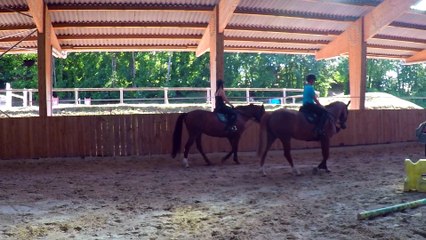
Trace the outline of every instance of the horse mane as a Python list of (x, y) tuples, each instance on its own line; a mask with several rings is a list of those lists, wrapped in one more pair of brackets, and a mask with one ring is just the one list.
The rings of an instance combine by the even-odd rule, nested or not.
[(335, 101), (325, 106), (325, 108), (329, 110), (329, 109), (333, 109), (339, 106), (346, 105), (346, 104), (340, 101)]
[(344, 103), (339, 101), (336, 101), (332, 102), (329, 104), (325, 106), (327, 107), (333, 107), (340, 104), (344, 104)]
[[(256, 119), (257, 112), (263, 108), (263, 105), (261, 106), (256, 105), (252, 103), (248, 104), (250, 105), (243, 105), (237, 106), (235, 107), (235, 111), (239, 113), (241, 115), (248, 118), (253, 117), (255, 117)], [(261, 119), (257, 120), (260, 121), (260, 120)]]

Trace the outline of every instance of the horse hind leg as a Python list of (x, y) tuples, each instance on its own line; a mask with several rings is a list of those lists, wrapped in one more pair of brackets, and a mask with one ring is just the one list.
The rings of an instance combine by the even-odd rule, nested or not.
[(184, 153), (184, 157), (182, 161), (182, 162), (184, 166), (184, 167), (188, 168), (189, 166), (188, 156), (190, 149), (194, 142), (195, 138), (195, 136), (190, 134), (190, 135), (185, 145)]
[(293, 161), (291, 154), (291, 140), (286, 138), (282, 138), (281, 140), (283, 145), (284, 151), (284, 157), (286, 158), (292, 169), (293, 174), (300, 177), (301, 173), (298, 168), (295, 167)]
[(198, 150), (202, 156), (205, 161), (207, 165), (212, 165), (212, 164), (205, 154), (202, 147), (202, 137), (201, 133), (198, 137), (197, 135), (196, 142), (196, 146)]
[(261, 154), (261, 158), (260, 165), (263, 176), (266, 176), (266, 171), (264, 165), (267, 154), (272, 145), (272, 144), (275, 140), (277, 138), (271, 134), (268, 134), (267, 139), (266, 145), (263, 153), (259, 153)]

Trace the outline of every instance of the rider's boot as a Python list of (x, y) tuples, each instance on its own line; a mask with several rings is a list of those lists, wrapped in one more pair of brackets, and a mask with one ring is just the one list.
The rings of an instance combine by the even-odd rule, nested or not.
[(325, 123), (327, 119), (327, 114), (323, 113), (321, 117), (319, 122), (316, 127), (315, 132), (318, 136), (323, 136), (325, 134), (324, 127)]

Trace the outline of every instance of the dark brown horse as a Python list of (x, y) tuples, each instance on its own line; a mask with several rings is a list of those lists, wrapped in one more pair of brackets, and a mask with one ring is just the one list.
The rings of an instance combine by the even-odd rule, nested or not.
[(273, 112), (265, 114), (262, 118), (260, 126), (260, 133), (259, 146), (257, 154), (261, 159), (260, 163), (263, 175), (266, 175), (264, 165), (266, 155), (272, 144), (277, 138), (281, 140), (284, 150), (284, 155), (292, 168), (294, 174), (301, 175), (298, 169), (294, 167), (293, 160), (291, 154), (291, 138), (307, 141), (320, 141), (321, 145), (323, 159), (321, 163), (314, 169), (314, 173), (318, 172), (319, 168), (329, 172), (326, 163), (329, 156), (329, 150), (330, 138), (341, 129), (345, 129), (348, 115), (348, 106), (350, 102), (346, 104), (342, 102), (333, 102), (325, 107), (328, 113), (328, 118), (324, 125), (324, 130), (325, 134), (321, 136), (317, 136), (314, 131), (315, 125), (308, 122), (303, 113), (298, 111), (281, 109)]
[(183, 113), (178, 117), (173, 134), (173, 141), (172, 156), (174, 159), (181, 148), (182, 127), (184, 122), (188, 133), (188, 139), (185, 146), (183, 162), (184, 166), (188, 168), (188, 154), (192, 145), (195, 141), (198, 150), (201, 154), (208, 165), (212, 164), (211, 163), (203, 151), (201, 142), (202, 134), (215, 137), (227, 138), (232, 146), (232, 150), (222, 159), (222, 162), (229, 158), (233, 152), (233, 159), (238, 165), (239, 163), (237, 154), (239, 141), (242, 134), (246, 128), (246, 121), (253, 119), (258, 123), (265, 112), (264, 106), (259, 106), (251, 104), (246, 106), (238, 106), (234, 109), (237, 113), (237, 119), (236, 121), (237, 131), (232, 132), (228, 130), (225, 130), (225, 124), (218, 119), (217, 113), (203, 110), (195, 110), (187, 113)]

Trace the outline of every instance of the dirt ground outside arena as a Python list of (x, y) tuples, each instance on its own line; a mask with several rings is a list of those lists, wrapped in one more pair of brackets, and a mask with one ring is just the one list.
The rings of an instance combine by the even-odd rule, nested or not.
[(184, 169), (178, 160), (174, 160), (167, 156), (153, 156), (110, 159), (101, 158), (89, 159), (57, 159), (0, 161), (0, 239), (260, 239), (426, 239), (426, 206), (397, 212), (367, 220), (356, 220), (359, 212), (425, 198), (425, 193), (403, 192), (404, 172), (404, 159), (409, 158), (413, 160), (424, 158), (424, 146), (416, 142), (394, 144), (332, 148), (329, 163), (330, 173), (312, 174), (312, 168), (320, 162), (320, 149), (297, 150), (293, 151), (295, 162), (302, 172), (302, 176), (293, 176), (287, 162), (282, 157), (282, 152), (274, 151), (269, 154), (266, 163), (268, 176), (262, 177), (255, 153), (240, 153), (241, 165), (236, 165), (231, 161), (220, 165), (220, 159), (225, 153), (208, 154), (215, 166), (206, 166), (198, 154), (190, 155), (191, 168)]

